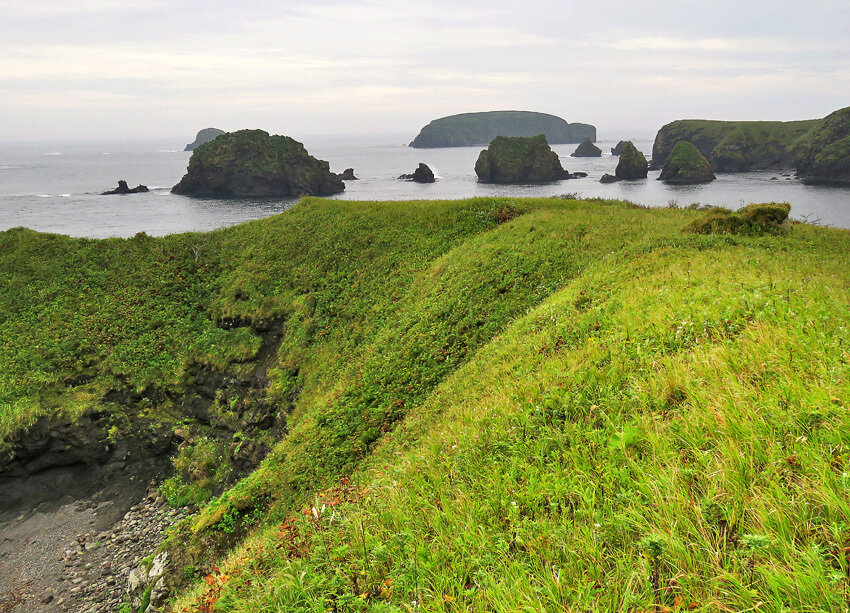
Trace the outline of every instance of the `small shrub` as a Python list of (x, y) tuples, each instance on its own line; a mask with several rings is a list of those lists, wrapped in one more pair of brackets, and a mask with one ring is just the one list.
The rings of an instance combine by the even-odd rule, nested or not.
[(709, 209), (705, 216), (692, 222), (685, 227), (682, 231), (697, 234), (734, 234), (749, 235), (782, 234), (787, 232), (787, 222), (791, 204), (785, 203), (764, 203), (762, 204), (751, 204), (735, 211), (719, 207)]

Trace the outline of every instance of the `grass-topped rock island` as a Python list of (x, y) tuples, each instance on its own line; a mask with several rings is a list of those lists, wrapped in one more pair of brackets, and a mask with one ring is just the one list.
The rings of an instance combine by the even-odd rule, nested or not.
[[(133, 563), (133, 593), (126, 592), (126, 574), (103, 575), (104, 597), (86, 586), (101, 579), (101, 552), (115, 546), (109, 531), (61, 547), (44, 562), (56, 565), (70, 546), (81, 583), (61, 582), (46, 565), (28, 611), (43, 611), (48, 587), (72, 610), (99, 610), (105, 598), (119, 598), (121, 611), (339, 611), (696, 610), (841, 610), (846, 604), (850, 451), (850, 301), (850, 232), (787, 222), (788, 205), (756, 206), (736, 214), (688, 209), (647, 209), (619, 201), (487, 198), (455, 201), (353, 202), (305, 198), (285, 214), (209, 233), (105, 240), (78, 239), (17, 229), (0, 233), (0, 303), (0, 433), (3, 443), (0, 486), (5, 493), (26, 477), (46, 479), (73, 464), (128, 484), (138, 456), (161, 459), (149, 497), (175, 507), (174, 526)], [(117, 504), (100, 498), (98, 512)]]

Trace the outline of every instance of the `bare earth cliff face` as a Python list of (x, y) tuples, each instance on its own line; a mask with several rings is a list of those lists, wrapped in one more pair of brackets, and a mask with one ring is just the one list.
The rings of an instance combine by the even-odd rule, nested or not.
[(344, 191), (344, 184), (337, 175), (330, 172), (328, 163), (312, 157), (301, 143), (289, 137), (269, 134), (261, 130), (243, 130), (222, 135), (210, 142), (203, 144), (194, 151), (189, 163), (187, 172), (178, 184), (171, 189), (173, 193), (198, 197), (224, 198), (233, 197), (299, 197), (304, 195), (319, 196), (332, 195)]

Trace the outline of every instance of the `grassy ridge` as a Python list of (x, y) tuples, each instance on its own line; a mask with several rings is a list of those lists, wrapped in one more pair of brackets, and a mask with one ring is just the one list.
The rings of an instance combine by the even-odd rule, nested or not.
[(178, 603), (175, 610), (259, 611), (552, 610), (651, 610), (654, 606), (698, 610), (841, 610), (847, 602), (850, 529), (849, 345), (850, 234), (795, 224), (788, 235), (694, 235), (680, 231), (704, 212), (641, 209), (613, 202), (483, 199), (456, 202), (352, 203), (306, 199), (287, 214), (209, 234), (107, 241), (82, 241), (16, 230), (0, 234), (0, 274), (5, 285), (0, 322), (0, 413), (6, 433), (50, 411), (73, 413), (101, 403), (105, 392), (118, 386), (180, 394), (189, 385), (198, 362), (237, 374), (260, 349), (259, 331), (277, 321), (285, 333), (271, 362), (267, 400), (282, 410), (294, 402), (289, 430), (261, 467), (180, 527), (168, 543), (171, 578), (211, 572), (215, 542), (257, 523), (252, 535)]
[[(746, 610), (841, 610), (846, 604), (850, 512), (847, 467), (850, 450), (847, 327), (850, 322), (847, 270), (850, 236), (796, 225), (790, 237), (681, 236), (675, 229), (687, 213), (616, 210), (625, 230), (644, 223), (642, 240), (628, 240), (597, 255), (574, 279), (480, 350), (423, 401), (355, 473), (356, 488), (344, 483), (293, 507), (291, 499), (277, 508), (273, 525), (256, 533), (204, 586), (185, 596), (179, 607), (215, 601), (217, 611), (590, 610)], [(608, 232), (605, 207), (559, 211), (556, 224), (587, 222), (586, 245)], [(498, 231), (520, 224), (538, 225), (547, 212), (536, 210)], [(253, 479), (269, 478), (281, 468), (272, 462)]]

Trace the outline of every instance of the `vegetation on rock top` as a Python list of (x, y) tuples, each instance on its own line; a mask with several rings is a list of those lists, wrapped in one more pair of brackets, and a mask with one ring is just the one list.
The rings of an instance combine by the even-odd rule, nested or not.
[(671, 184), (685, 185), (705, 183), (715, 180), (715, 176), (712, 172), (708, 161), (693, 144), (687, 141), (679, 141), (665, 161), (664, 166), (658, 179)]
[(486, 150), (481, 151), (475, 165), (475, 171), (479, 181), (485, 183), (531, 183), (548, 182), (568, 178), (569, 174), (564, 170), (556, 153), (552, 150), (543, 134), (531, 137), (495, 137)]
[(648, 173), (648, 163), (643, 153), (638, 150), (631, 141), (627, 141), (620, 148), (620, 157), (615, 172), (615, 177), (619, 180), (633, 180), (646, 178)]
[(296, 197), (304, 195), (332, 195), (343, 191), (345, 187), (337, 175), (330, 172), (328, 163), (312, 157), (298, 141), (286, 136), (271, 135), (261, 130), (242, 130), (221, 135), (195, 149), (189, 162), (187, 172), (178, 184), (171, 189), (173, 193), (202, 197)]
[(676, 144), (681, 141), (691, 142), (709, 161), (716, 172), (743, 172), (760, 169), (792, 168), (794, 164), (793, 145), (814, 126), (817, 120), (784, 122), (768, 121), (735, 121), (679, 120), (663, 126), (657, 133), (653, 147), (651, 168), (660, 170)]
[(596, 141), (596, 129), (592, 125), (577, 123), (569, 123), (559, 117), (542, 113), (523, 111), (492, 111), (490, 112), (468, 113), (441, 118), (431, 122), (421, 130), (410, 146), (420, 148), (472, 146), (489, 144), (496, 136), (517, 137), (526, 137), (544, 134), (549, 142), (553, 144), (581, 142), (585, 137)]
[(817, 184), (850, 185), (850, 106), (831, 114), (819, 122), (795, 144), (794, 151), (796, 158), (798, 172), (805, 183)]

